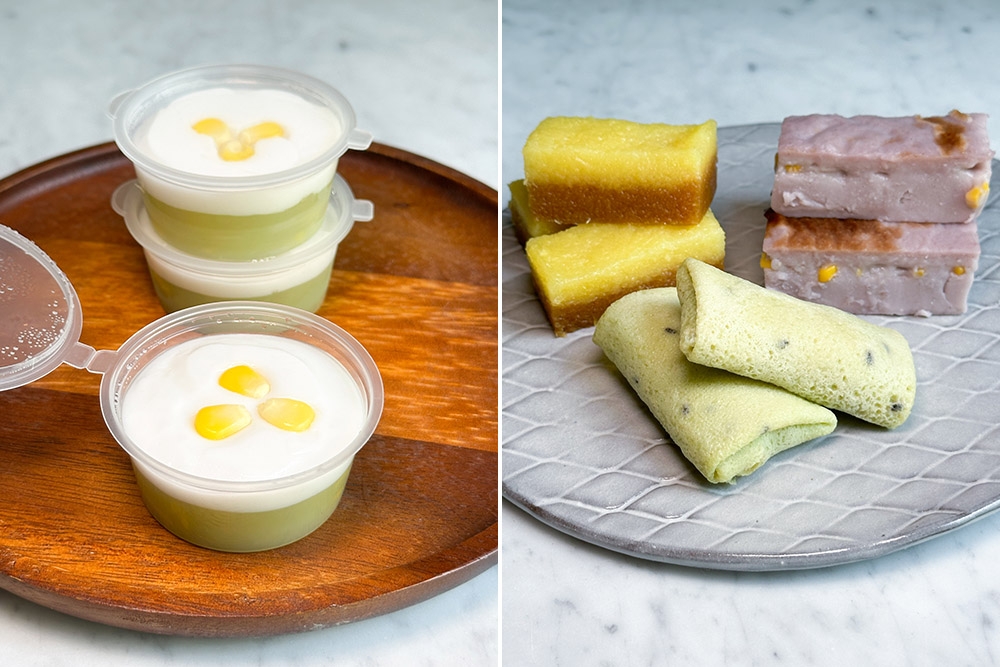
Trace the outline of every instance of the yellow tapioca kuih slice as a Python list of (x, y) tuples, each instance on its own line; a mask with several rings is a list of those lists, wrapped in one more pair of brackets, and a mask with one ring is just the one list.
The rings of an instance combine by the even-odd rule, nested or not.
[(714, 196), (717, 176), (717, 128), (714, 119), (695, 125), (673, 125), (661, 123), (639, 123), (625, 120), (572, 117), (551, 117), (543, 120), (529, 136), (523, 148), (524, 180), (532, 210), (536, 215), (569, 225), (597, 222), (615, 222), (692, 225), (702, 221)]
[(515, 229), (524, 242), (535, 288), (555, 335), (560, 337), (579, 329), (592, 326), (611, 303), (630, 292), (655, 287), (674, 286), (677, 267), (688, 257), (694, 257), (718, 267), (723, 267), (725, 256), (725, 231), (710, 209), (696, 225), (661, 225), (594, 223), (553, 230), (550, 224), (534, 215), (522, 183), (515, 181), (509, 185), (512, 195), (510, 207)]

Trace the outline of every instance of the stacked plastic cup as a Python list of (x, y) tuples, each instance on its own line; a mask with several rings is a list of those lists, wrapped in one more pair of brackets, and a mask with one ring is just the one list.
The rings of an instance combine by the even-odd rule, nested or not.
[(144, 250), (157, 297), (169, 313), (192, 305), (225, 300), (264, 300), (316, 311), (325, 298), (337, 246), (357, 220), (370, 220), (374, 212), (371, 202), (355, 199), (346, 181), (337, 172), (339, 158), (349, 149), (364, 150), (371, 144), (372, 134), (357, 129), (354, 111), (341, 93), (320, 80), (284, 69), (251, 65), (218, 65), (188, 69), (163, 76), (114, 98), (109, 106), (116, 144), (135, 166), (136, 179), (117, 190), (112, 203)]

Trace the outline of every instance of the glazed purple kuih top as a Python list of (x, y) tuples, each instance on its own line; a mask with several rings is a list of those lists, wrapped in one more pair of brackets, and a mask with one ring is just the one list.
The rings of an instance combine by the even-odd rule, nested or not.
[(867, 219), (887, 221), (933, 223), (964, 223), (973, 221), (986, 203), (993, 153), (989, 145), (986, 114), (951, 111), (947, 116), (929, 117), (914, 116), (890, 118), (866, 115), (850, 117), (826, 114), (787, 117), (782, 124), (777, 151), (771, 209), (783, 215)]

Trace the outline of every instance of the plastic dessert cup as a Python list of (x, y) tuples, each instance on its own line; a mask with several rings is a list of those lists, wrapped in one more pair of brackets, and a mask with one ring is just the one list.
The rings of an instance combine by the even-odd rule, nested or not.
[[(265, 550), (291, 543), (313, 532), (328, 519), (340, 501), (354, 457), (371, 436), (382, 412), (383, 390), (378, 370), (367, 351), (351, 335), (324, 319), (297, 309), (269, 304), (236, 302), (198, 306), (168, 315), (141, 329), (119, 348), (115, 365), (101, 380), (101, 409), (111, 433), (131, 458), (142, 497), (151, 514), (168, 530), (191, 543), (220, 551), (245, 552)], [(325, 353), (349, 373), (361, 395), (365, 409), (361, 428), (349, 442), (329, 442), (330, 450), (325, 460), (303, 471), (274, 479), (239, 481), (214, 479), (210, 471), (198, 475), (181, 471), (144, 451), (123, 426), (123, 407), (130, 387), (150, 362), (169, 349), (197, 337), (247, 333), (286, 338), (305, 343)]]
[(373, 213), (371, 201), (355, 199), (346, 181), (336, 174), (328, 208), (322, 225), (312, 237), (293, 249), (269, 258), (251, 261), (227, 261), (206, 259), (177, 250), (162, 239), (153, 227), (144, 204), (141, 189), (134, 180), (119, 186), (112, 197), (112, 206), (124, 219), (131, 234), (143, 248), (154, 289), (165, 310), (171, 312), (206, 303), (231, 300), (254, 300), (282, 304), (313, 312), (319, 309), (325, 299), (338, 245), (351, 230), (355, 221), (371, 220)]
[[(276, 548), (302, 538), (320, 527), (337, 508), (355, 456), (370, 438), (380, 418), (384, 400), (383, 385), (376, 365), (362, 345), (344, 330), (314, 314), (286, 306), (242, 301), (195, 306), (160, 318), (135, 333), (116, 351), (95, 349), (79, 341), (83, 321), (79, 299), (70, 282), (46, 254), (22, 236), (0, 224), (0, 281), (5, 285), (10, 316), (0, 328), (0, 391), (22, 386), (42, 377), (64, 363), (103, 375), (100, 390), (101, 411), (112, 436), (129, 455), (141, 495), (150, 513), (168, 530), (188, 542), (218, 551), (247, 552)], [(257, 473), (243, 475), (221, 474), (217, 465), (199, 468), (165, 461), (163, 452), (175, 452), (178, 442), (151, 428), (138, 439), (124, 425), (130, 391), (142, 391), (142, 372), (154, 362), (172, 362), (179, 346), (205, 342), (224, 347), (245, 334), (286, 350), (295, 350), (294, 359), (321, 380), (335, 377), (341, 391), (333, 402), (350, 405), (351, 420), (322, 419), (318, 407), (308, 460), (290, 462), (285, 449), (270, 452), (272, 422), (262, 425), (265, 456), (257, 458)], [(165, 412), (187, 403), (157, 389), (154, 410)], [(232, 452), (220, 454), (238, 470), (246, 456), (242, 440)], [(136, 441), (150, 442), (167, 446), (155, 455)], [(321, 381), (312, 391), (329, 395)], [(330, 428), (346, 420), (349, 425)], [(208, 449), (218, 444), (206, 441)]]
[[(191, 255), (220, 260), (248, 260), (280, 254), (309, 239), (322, 225), (340, 156), (350, 149), (366, 149), (373, 139), (370, 133), (355, 128), (355, 112), (342, 94), (322, 81), (288, 70), (251, 65), (223, 65), (192, 68), (163, 76), (113, 99), (109, 107), (116, 144), (134, 164), (152, 226), (164, 241)], [(252, 158), (221, 159), (225, 139), (196, 135), (195, 140), (208, 142), (206, 151), (179, 141), (151, 140), (151, 128), (172, 122), (191, 139), (194, 119), (214, 121), (225, 114), (208, 101), (201, 108), (186, 115), (175, 110), (175, 104), (183, 104), (194, 95), (218, 95), (272, 95), (279, 101), (267, 100), (265, 121), (248, 129), (282, 123), (282, 101), (290, 99), (296, 109), (303, 106), (316, 116), (288, 133), (299, 143), (285, 154), (264, 147), (274, 136), (247, 139), (247, 145), (258, 149)], [(220, 121), (226, 136), (245, 136), (246, 128)], [(257, 103), (252, 100), (232, 103), (235, 109), (256, 109)], [(194, 156), (208, 154), (207, 161), (199, 162)], [(219, 143), (219, 156), (213, 155)]]

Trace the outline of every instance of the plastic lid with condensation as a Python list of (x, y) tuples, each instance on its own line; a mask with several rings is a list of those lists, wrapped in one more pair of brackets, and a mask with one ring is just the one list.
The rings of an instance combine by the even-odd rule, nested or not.
[(82, 311), (80, 301), (70, 281), (52, 259), (34, 243), (10, 228), (0, 224), (0, 391), (26, 385), (48, 374), (64, 363), (99, 373), (106, 371), (115, 356), (115, 352), (98, 352), (79, 341), (82, 325)]

